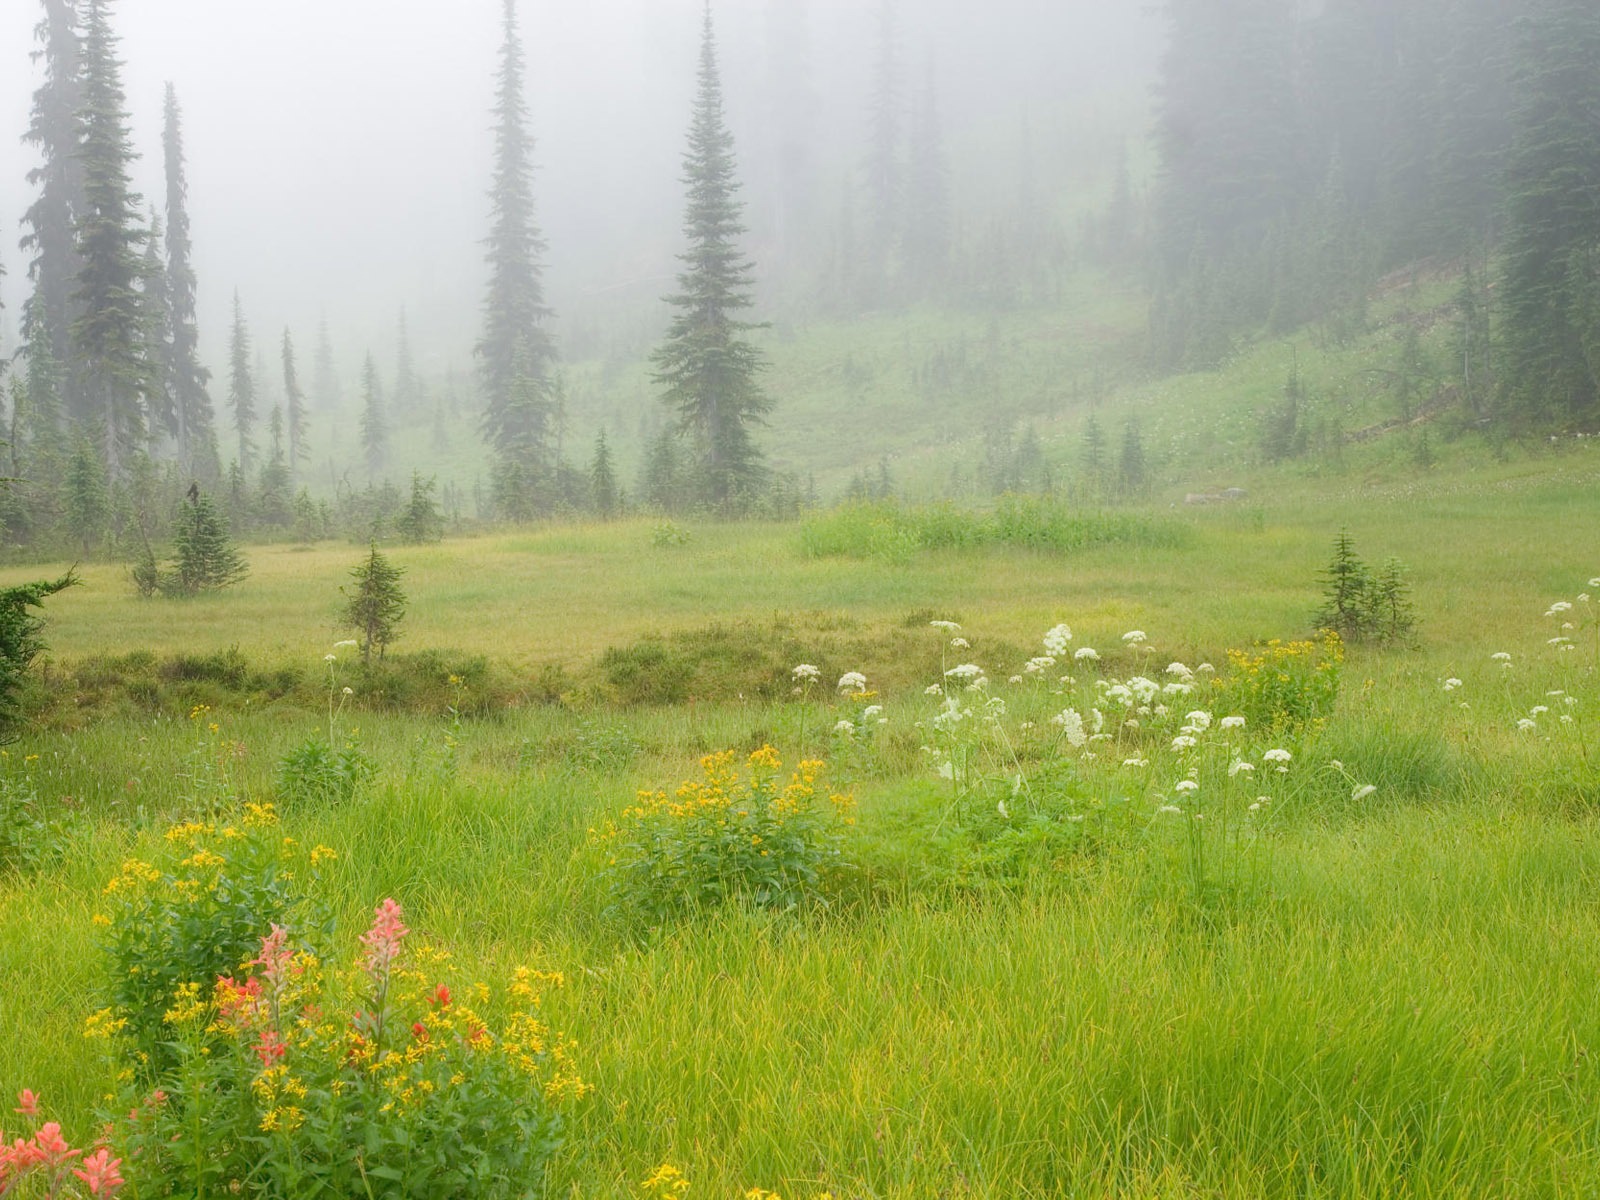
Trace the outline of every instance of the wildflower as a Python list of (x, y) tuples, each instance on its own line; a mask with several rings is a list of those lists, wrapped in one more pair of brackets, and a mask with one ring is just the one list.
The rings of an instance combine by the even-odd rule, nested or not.
[(1157, 810), (1158, 814), (1172, 814), (1181, 815), (1183, 810), (1176, 805), (1161, 805)]
[(1065, 654), (1068, 644), (1072, 638), (1072, 632), (1066, 624), (1062, 623), (1055, 626), (1044, 635), (1043, 644), (1048, 654), (1055, 657), (1059, 657)]
[(951, 639), (949, 644), (951, 648), (964, 650), (970, 648), (970, 643), (967, 639), (958, 636)]
[(1351, 798), (1352, 802), (1357, 802), (1366, 798), (1376, 793), (1378, 787), (1368, 784), (1356, 787), (1352, 792)]
[(887, 722), (881, 716), (884, 708), (880, 705), (873, 704), (868, 706), (862, 711), (861, 718), (863, 722), (868, 722), (876, 720), (881, 724)]
[(841, 736), (848, 736), (854, 732), (854, 725), (847, 719), (842, 719), (837, 722), (833, 728), (833, 734)]
[(1211, 713), (1201, 710), (1191, 711), (1186, 716), (1186, 722), (1202, 732), (1209, 729), (1213, 719)]
[(358, 939), (367, 947), (367, 970), (374, 975), (383, 974), (398, 954), (401, 939), (409, 932), (402, 919), (402, 908), (391, 898), (387, 898), (376, 910), (372, 927)]
[(1535, 705), (1530, 711), (1530, 716), (1537, 717), (1546, 714), (1549, 710), (1548, 706), (1542, 705)]
[(261, 1033), (260, 1037), (252, 1049), (265, 1067), (270, 1068), (276, 1061), (285, 1057), (287, 1051), (287, 1047), (281, 1035), (274, 1029), (269, 1028)]
[(1141, 630), (1134, 630), (1122, 634), (1122, 641), (1129, 646), (1136, 646), (1144, 644), (1147, 640), (1145, 632)]
[(95, 1154), (84, 1159), (82, 1169), (74, 1169), (73, 1174), (83, 1181), (91, 1196), (109, 1198), (125, 1183), (118, 1171), (122, 1160), (110, 1158), (108, 1149), (102, 1146)]
[(837, 691), (861, 692), (866, 690), (867, 678), (862, 672), (852, 671), (843, 675), (838, 681)]
[(805, 682), (817, 680), (821, 676), (820, 668), (812, 664), (802, 663), (793, 668), (792, 675), (795, 680)]
[(946, 671), (944, 676), (970, 686), (983, 676), (982, 668), (974, 664), (968, 663), (959, 665)]
[(1025, 674), (1037, 674), (1050, 669), (1056, 665), (1056, 658), (1048, 656), (1039, 656), (1029, 660), (1023, 669)]
[(1228, 773), (1230, 777), (1236, 777), (1240, 774), (1253, 772), (1255, 768), (1253, 764), (1244, 760), (1237, 760), (1230, 765)]
[(1075, 661), (1099, 661), (1100, 657), (1094, 648), (1085, 646), (1078, 649), (1074, 652), (1073, 657)]
[(1170, 676), (1181, 678), (1192, 678), (1193, 672), (1184, 664), (1176, 661), (1169, 664), (1165, 669), (1165, 673)]
[(1198, 791), (1199, 785), (1196, 781), (1187, 779), (1178, 782), (1175, 786), (1175, 790), (1181, 793), (1192, 793)]
[(1148, 766), (1148, 760), (1141, 758), (1129, 758), (1122, 761), (1122, 767), (1140, 768)]
[(354, 695), (353, 689), (349, 686), (343, 686), (341, 694), (347, 698)]
[(324, 655), (324, 661), (330, 663), (337, 662), (337, 655), (330, 653)]
[(1509, 665), (1512, 660), (1512, 655), (1508, 652), (1497, 652), (1491, 655), (1491, 660), (1504, 664)]
[(1231, 715), (1221, 719), (1219, 727), (1223, 730), (1239, 729), (1244, 727), (1246, 723), (1245, 717), (1238, 715)]
[(1215, 673), (1215, 668), (1210, 662), (1201, 662), (1196, 669), (1198, 674), (1205, 674), (1207, 675)]
[(14, 1110), (17, 1114), (30, 1117), (36, 1116), (38, 1112), (38, 1103), (36, 1094), (29, 1089), (24, 1088), (17, 1095), (18, 1105)]
[(1571, 611), (1573, 605), (1567, 601), (1559, 601), (1554, 603), (1546, 613), (1545, 617), (1553, 617)]
[(1174, 738), (1171, 744), (1171, 749), (1180, 752), (1185, 750), (1192, 749), (1197, 745), (1196, 739), (1192, 736), (1186, 734), (1182, 734)]
[(1536, 730), (1537, 726), (1536, 721), (1528, 718), (1523, 718), (1518, 720), (1516, 728), (1520, 731), (1525, 732)]
[(1009, 810), (1003, 798), (997, 802), (997, 811), (1000, 817), (1005, 820), (1010, 820), (1010, 815)]
[(1600, 589), (1600, 577), (1596, 577), (1588, 581), (1588, 587), (1593, 588)]
[(664, 1163), (638, 1185), (654, 1200), (682, 1200), (690, 1186), (688, 1179), (675, 1166)]
[(1263, 755), (1264, 761), (1271, 762), (1282, 767), (1289, 763), (1293, 755), (1285, 749), (1279, 748), (1267, 750)]
[(931, 627), (949, 633), (954, 633), (959, 632), (962, 628), (960, 624), (952, 621), (944, 620), (934, 620), (929, 623)]
[(1062, 728), (1065, 738), (1072, 747), (1081, 749), (1087, 741), (1083, 719), (1076, 709), (1068, 708), (1052, 718), (1052, 722)]
[(1444, 680), (1443, 687), (1446, 692), (1455, 690), (1463, 686), (1463, 682), (1459, 678), (1451, 677)]
[(940, 696), (944, 693), (942, 688), (938, 683), (930, 685), (924, 689), (924, 694), (930, 696)]
[(285, 979), (286, 968), (294, 953), (287, 945), (287, 931), (280, 925), (272, 923), (270, 935), (262, 939), (260, 954), (246, 965), (253, 966), (262, 966), (262, 977), (275, 989), (281, 986)]

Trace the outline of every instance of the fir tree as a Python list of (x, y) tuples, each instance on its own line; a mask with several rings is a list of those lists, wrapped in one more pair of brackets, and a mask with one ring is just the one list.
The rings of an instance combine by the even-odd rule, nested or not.
[(226, 521), (213, 505), (209, 497), (195, 489), (181, 506), (173, 528), (174, 553), (170, 569), (163, 574), (161, 588), (167, 595), (192, 596), (207, 591), (219, 590), (240, 582), (248, 575), (248, 565), (232, 543)]
[(403, 543), (416, 545), (440, 540), (444, 533), (444, 522), (435, 499), (437, 477), (424, 478), (419, 471), (414, 470), (408, 502), (395, 521), (395, 531)]
[(268, 418), (270, 453), (261, 470), (254, 507), (257, 520), (268, 528), (281, 529), (289, 526), (293, 518), (292, 505), (293, 483), (286, 460), (284, 444), (285, 423), (281, 406), (273, 405)]
[(684, 165), (688, 201), (684, 229), (689, 245), (678, 280), (679, 291), (667, 301), (676, 309), (665, 342), (652, 357), (664, 402), (677, 413), (677, 426), (695, 448), (696, 500), (708, 507), (728, 513), (749, 506), (759, 488), (764, 469), (750, 429), (772, 406), (755, 381), (765, 361), (744, 335), (757, 327), (733, 315), (750, 307), (752, 266), (737, 245), (742, 226), (732, 138), (726, 127), (710, 7), (705, 9), (696, 98)]
[(175, 439), (178, 433), (176, 405), (172, 386), (173, 375), (172, 340), (173, 326), (170, 290), (162, 248), (163, 240), (159, 218), (153, 212), (140, 273), (140, 299), (143, 351), (148, 368), (146, 395), (149, 438), (152, 446), (158, 445), (163, 437)]
[[(44, 67), (44, 81), (34, 94), (30, 125), (23, 138), (38, 152), (41, 164), (28, 173), (27, 182), (40, 190), (22, 219), (28, 230), (21, 242), (22, 249), (34, 251), (28, 273), (34, 289), (24, 309), (22, 330), (31, 358), (45, 356), (60, 369), (72, 356), (71, 335), (78, 311), (74, 300), (80, 268), (77, 243), (77, 222), (84, 208), (81, 120), (83, 105), (78, 0), (42, 0), (44, 13), (34, 32), (40, 47), (33, 56)], [(56, 394), (64, 400), (63, 389), (58, 386)]]
[(1137, 417), (1129, 417), (1124, 425), (1123, 436), (1118, 462), (1117, 477), (1118, 490), (1124, 497), (1135, 497), (1143, 494), (1148, 486), (1148, 470), (1140, 423)]
[(917, 290), (925, 297), (942, 289), (949, 270), (951, 227), (949, 170), (932, 67), (911, 129), (906, 200), (904, 251), (906, 270)]
[(341, 593), (347, 597), (342, 622), (356, 633), (363, 662), (369, 664), (374, 647), (381, 660), (388, 646), (399, 637), (398, 627), (405, 614), (407, 600), (400, 586), (403, 570), (392, 565), (378, 549), (375, 542), (370, 544), (369, 556), (351, 572), (354, 582), (354, 589), (341, 587)]
[(286, 428), (288, 448), (288, 469), (291, 482), (298, 479), (301, 466), (306, 456), (307, 414), (304, 394), (299, 383), (294, 349), (290, 333), (286, 327), (283, 335), (281, 353), (286, 411)]
[(89, 556), (105, 539), (111, 509), (110, 492), (101, 458), (86, 436), (81, 431), (74, 444), (62, 484), (63, 518), (66, 532), (81, 549), (84, 556)]
[(895, 0), (879, 0), (877, 18), (877, 44), (873, 70), (869, 118), (869, 147), (864, 169), (870, 222), (869, 258), (877, 300), (887, 295), (903, 228), (904, 182), (902, 156), (902, 87)]
[(360, 442), (369, 474), (375, 476), (382, 471), (388, 460), (388, 425), (385, 415), (381, 384), (371, 352), (365, 358), (362, 378), (363, 404), (360, 416)]
[[(532, 182), (533, 147), (524, 92), (524, 58), (516, 23), (516, 0), (503, 0), (503, 33), (494, 112), (495, 164), (490, 196), (491, 228), (487, 244), (489, 279), (483, 314), (483, 331), (476, 348), (484, 401), (482, 431), (502, 479), (528, 480), (542, 473), (549, 442), (556, 343), (546, 327), (549, 312), (544, 299), (542, 255), (545, 247), (535, 222)], [(526, 495), (526, 482), (513, 491)]]
[(140, 197), (130, 189), (129, 169), (133, 154), (116, 50), (117, 40), (110, 26), (111, 0), (85, 0), (82, 52), (81, 164), (83, 173), (83, 208), (77, 215), (77, 247), (80, 264), (74, 298), (78, 311), (72, 329), (74, 363), (82, 378), (78, 420), (97, 430), (110, 479), (120, 480), (133, 453), (145, 440), (144, 394), (148, 383), (137, 282), (141, 268), (137, 250), (147, 236), (137, 217)]
[(166, 85), (162, 142), (166, 184), (167, 252), (166, 279), (170, 311), (171, 341), (168, 360), (167, 380), (175, 415), (179, 467), (201, 481), (214, 484), (220, 477), (220, 460), (212, 401), (206, 388), (212, 375), (199, 361), (197, 318), (197, 281), (192, 262), (192, 248), (180, 111), (173, 84)]
[(21, 701), (23, 677), (30, 665), (45, 646), (40, 636), (43, 629), (43, 621), (30, 611), (42, 606), (44, 600), (76, 584), (78, 579), (71, 571), (59, 579), (0, 589), (0, 742), (12, 741), (21, 722)]
[(230, 335), (228, 404), (239, 440), (237, 462), (241, 471), (248, 474), (254, 463), (256, 452), (254, 433), (257, 419), (255, 382), (252, 370), (251, 341), (239, 294), (235, 291), (233, 303), (233, 319)]
[(420, 406), (422, 398), (421, 384), (417, 376), (410, 344), (406, 312), (402, 307), (398, 320), (396, 366), (393, 393), (393, 408), (396, 413), (403, 415), (414, 413)]
[(610, 520), (617, 515), (619, 507), (619, 494), (614, 464), (604, 429), (598, 433), (588, 473), (590, 490), (594, 511), (603, 519)]
[(1508, 175), (1509, 224), (1501, 298), (1506, 349), (1504, 369), (1514, 416), (1524, 423), (1593, 419), (1600, 410), (1600, 379), (1585, 353), (1585, 327), (1581, 301), (1586, 278), (1600, 278), (1595, 252), (1600, 245), (1600, 45), (1600, 8), (1588, 0), (1533, 0), (1519, 24), (1519, 107)]
[(342, 399), (342, 392), (326, 318), (324, 315), (319, 321), (317, 343), (314, 362), (313, 395), (318, 411), (326, 413), (339, 407)]

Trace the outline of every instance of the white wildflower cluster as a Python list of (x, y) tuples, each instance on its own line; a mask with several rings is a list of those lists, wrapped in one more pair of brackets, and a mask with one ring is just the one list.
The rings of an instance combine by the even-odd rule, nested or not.
[(1047, 655), (1055, 659), (1061, 658), (1066, 652), (1073, 635), (1069, 626), (1063, 623), (1055, 626), (1044, 635), (1043, 644)]
[(1462, 680), (1455, 677), (1448, 677), (1443, 682), (1443, 691), (1449, 692), (1456, 690), (1464, 686)]
[(820, 678), (821, 672), (818, 666), (806, 663), (802, 663), (793, 668), (791, 674), (796, 681), (802, 683), (813, 682)]
[(861, 693), (867, 690), (867, 677), (859, 671), (852, 671), (842, 675), (837, 684), (837, 691), (851, 693)]
[(1024, 666), (1023, 671), (1024, 675), (1038, 675), (1051, 670), (1056, 666), (1057, 658), (1048, 655), (1031, 658)]
[(1059, 713), (1052, 719), (1052, 723), (1060, 727), (1067, 742), (1075, 749), (1082, 749), (1087, 745), (1088, 735), (1082, 716), (1076, 709), (1068, 708)]
[(956, 622), (945, 620), (935, 620), (930, 622), (930, 626), (944, 633), (953, 634), (960, 632), (962, 626)]
[(1098, 653), (1094, 648), (1085, 646), (1076, 650), (1073, 655), (1074, 661), (1081, 662), (1096, 662), (1100, 661), (1100, 657)]
[(1146, 633), (1141, 630), (1134, 630), (1126, 632), (1122, 636), (1122, 640), (1129, 648), (1144, 646), (1148, 641)]
[(987, 685), (987, 678), (982, 668), (976, 664), (966, 663), (944, 671), (946, 679), (965, 687), (970, 691), (983, 690)]

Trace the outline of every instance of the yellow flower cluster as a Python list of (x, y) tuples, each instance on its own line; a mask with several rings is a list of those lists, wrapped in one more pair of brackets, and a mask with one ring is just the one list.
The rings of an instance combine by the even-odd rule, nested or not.
[(650, 1200), (682, 1200), (689, 1190), (690, 1183), (680, 1170), (671, 1164), (663, 1163), (648, 1177), (640, 1183), (640, 1187)]

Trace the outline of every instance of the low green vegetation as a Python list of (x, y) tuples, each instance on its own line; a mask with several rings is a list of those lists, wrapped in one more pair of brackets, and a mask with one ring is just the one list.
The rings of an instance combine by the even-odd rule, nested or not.
[[(114, 1113), (120, 1171), (143, 1190), (228, 1186), (254, 1162), (275, 1188), (343, 1179), (355, 1144), (367, 1166), (459, 1190), (465, 1129), (515, 1128), (520, 1157), (474, 1158), (482, 1192), (541, 1179), (548, 1194), (745, 1196), (822, 1197), (1580, 1195), (1600, 1184), (1590, 950), (1600, 939), (1586, 883), (1600, 869), (1597, 566), (1581, 531), (1596, 519), (1592, 472), (1581, 455), (1532, 468), (1506, 463), (1473, 480), (1374, 480), (1359, 507), (1325, 484), (1291, 480), (1240, 503), (1112, 514), (1101, 538), (1002, 537), (998, 528), (1054, 528), (1047, 502), (1012, 501), (1029, 519), (880, 505), (796, 526), (607, 524), (393, 549), (407, 573), (409, 651), (363, 665), (333, 620), (350, 551), (254, 551), (247, 586), (185, 603), (193, 628), (125, 628), (143, 612), (110, 570), (50, 599), (52, 655), (27, 699), (34, 721), (0, 762), (0, 1087), (30, 1089), (41, 1120), (80, 1146)], [(1350, 544), (1405, 561), (1415, 636), (1386, 642), (1318, 633), (1336, 512)], [(218, 991), (217, 976), (268, 997), (289, 961), (306, 964), (286, 987), (329, 1014), (339, 1042)], [(370, 968), (375, 908), (403, 927), (389, 992)], [(891, 555), (860, 539), (876, 520), (950, 531)], [(389, 1084), (414, 1099), (379, 1116), (352, 1095)], [(381, 1018), (385, 1032), (368, 1070), (349, 1050)], [(467, 1009), (498, 1057), (473, 1056)], [(200, 1142), (179, 1120), (210, 1113)]]

